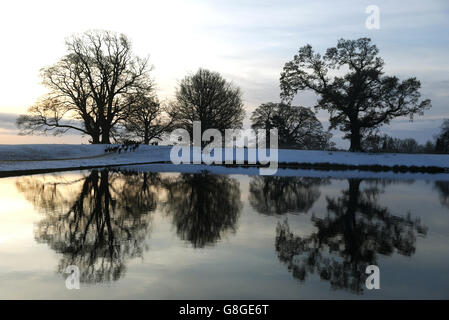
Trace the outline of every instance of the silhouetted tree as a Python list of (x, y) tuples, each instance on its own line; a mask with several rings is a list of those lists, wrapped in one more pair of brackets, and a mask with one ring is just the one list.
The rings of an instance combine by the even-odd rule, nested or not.
[(441, 127), (440, 134), (437, 136), (435, 148), (435, 152), (440, 153), (449, 153), (449, 119), (445, 119), (442, 124)]
[(435, 151), (435, 145), (432, 141), (428, 140), (425, 144), (423, 148), (424, 153), (434, 153)]
[(409, 213), (405, 218), (390, 214), (388, 208), (380, 206), (377, 202), (377, 196), (380, 191), (377, 186), (360, 189), (361, 179), (349, 179), (349, 188), (337, 199), (327, 198), (328, 215), (323, 218), (311, 217), (317, 231), (306, 237), (296, 236), (291, 231), (287, 220), (282, 223), (278, 223), (275, 247), (280, 261), (286, 263), (293, 276), (301, 281), (305, 280), (308, 274), (316, 273), (323, 280), (329, 281), (333, 289), (347, 289), (362, 294), (366, 277), (365, 270), (368, 265), (377, 265), (378, 255), (391, 255), (396, 252), (402, 255), (409, 256), (415, 252), (416, 235), (425, 235), (427, 231), (418, 219), (412, 220)]
[(44, 83), (50, 90), (49, 94), (44, 97), (28, 110), (28, 114), (20, 116), (17, 120), (17, 124), (22, 134), (45, 133), (61, 134), (71, 130), (75, 130), (91, 137), (91, 143), (110, 143), (111, 136), (117, 124), (126, 119), (129, 103), (133, 101), (132, 96), (139, 92), (149, 92), (153, 87), (149, 74), (148, 60), (139, 58), (132, 53), (130, 40), (124, 35), (105, 31), (91, 31), (80, 35), (76, 35), (67, 40), (66, 44), (68, 53), (53, 66), (42, 69), (41, 74)]
[(242, 205), (240, 198), (240, 191), (238, 181), (227, 176), (215, 175), (204, 172), (199, 174), (182, 174), (165, 185), (168, 191), (166, 207), (167, 213), (171, 216), (178, 235), (181, 239), (189, 242), (196, 248), (201, 248), (207, 245), (213, 244), (220, 240), (223, 234), (227, 232), (235, 232), (236, 225)]
[(329, 181), (318, 178), (290, 177), (272, 176), (258, 176), (251, 178), (250, 189), (249, 202), (254, 209), (261, 214), (272, 215), (281, 215), (287, 213), (307, 213), (313, 205), (320, 195), (319, 187)]
[(179, 87), (176, 92), (176, 97), (175, 108), (177, 113), (175, 119), (175, 124), (180, 128), (186, 129), (192, 135), (193, 129), (193, 121), (201, 121), (201, 133), (208, 129), (217, 129), (224, 134), (224, 129), (240, 128), (245, 114), (241, 97), (241, 93), (240, 89), (224, 79), (219, 73), (210, 71), (206, 69), (199, 69), (195, 74), (185, 77), (180, 83)]
[(143, 143), (148, 145), (152, 139), (162, 140), (162, 136), (172, 128), (174, 111), (168, 110), (168, 107), (162, 105), (155, 96), (151, 96), (145, 93), (140, 93), (135, 97), (131, 97), (131, 99), (135, 100), (130, 103), (129, 113), (127, 114), (126, 121), (124, 121), (124, 126), (126, 130), (125, 134), (127, 137), (131, 136), (131, 138), (135, 136), (139, 138)]
[(377, 132), (372, 132), (362, 139), (362, 146), (363, 150), (370, 152), (383, 152), (406, 153), (434, 153), (435, 146), (431, 141), (427, 141), (425, 145), (419, 144), (415, 139), (411, 138), (402, 139), (398, 138), (394, 138), (386, 134), (381, 135)]
[(282, 103), (265, 103), (256, 108), (251, 117), (252, 124), (252, 128), (257, 129), (264, 129), (268, 130), (277, 127), (279, 140), (278, 145), (284, 147), (319, 150), (328, 148), (332, 146), (330, 139), (332, 135), (328, 132), (324, 131), (321, 123), (316, 117), (313, 111), (308, 108), (297, 106), (293, 106)]
[[(361, 38), (357, 40), (339, 40), (337, 46), (327, 49), (326, 54), (322, 56), (314, 52), (311, 45), (303, 46), (291, 61), (286, 63), (280, 79), (281, 95), (283, 99), (291, 100), (299, 90), (310, 90), (319, 96), (316, 108), (330, 111), (330, 128), (338, 128), (348, 134), (344, 137), (350, 139), (350, 151), (361, 151), (361, 140), (366, 133), (382, 125), (399, 116), (410, 116), (411, 121), (414, 114), (420, 114), (431, 106), (430, 100), (420, 101), (420, 82), (415, 78), (410, 78), (401, 82), (396, 76), (384, 76), (383, 68), (384, 62), (378, 55), (378, 50), (369, 38)], [(343, 70), (348, 70), (345, 74), (340, 76)]]
[(44, 177), (30, 177), (17, 182), (17, 186), (44, 216), (37, 224), (35, 230), (36, 240), (41, 243), (46, 243), (55, 251), (62, 256), (57, 271), (63, 274), (68, 265), (75, 265), (79, 267), (81, 275), (80, 281), (86, 283), (94, 283), (117, 280), (124, 275), (126, 267), (126, 260), (136, 257), (140, 257), (147, 248), (145, 241), (148, 235), (151, 221), (150, 213), (156, 209), (157, 189), (160, 184), (159, 174), (133, 174), (123, 175), (119, 173), (110, 172), (106, 171), (93, 171), (88, 175), (72, 181), (68, 181), (62, 176), (56, 176), (54, 180), (49, 180)]

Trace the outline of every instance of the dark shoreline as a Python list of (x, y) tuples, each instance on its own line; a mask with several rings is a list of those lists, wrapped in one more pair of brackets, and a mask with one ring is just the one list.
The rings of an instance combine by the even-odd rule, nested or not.
[[(429, 173), (433, 174), (444, 173), (449, 173), (449, 168), (438, 167), (434, 166), (413, 166), (397, 165), (393, 166), (377, 165), (352, 165), (325, 163), (291, 163), (281, 162), (277, 164), (279, 169), (305, 169), (325, 171), (359, 171), (382, 172), (407, 173)], [(0, 171), (0, 178), (9, 177), (47, 173), (73, 171), (106, 168), (125, 166), (131, 166), (157, 164), (173, 164), (169, 161), (156, 161), (152, 162), (128, 163), (119, 164), (83, 166), (64, 168), (44, 169), (15, 170), (7, 171)], [(229, 164), (217, 165), (213, 164), (212, 166), (220, 166), (234, 168), (257, 167), (255, 168), (266, 167), (269, 165), (253, 164), (243, 163), (245, 164)]]

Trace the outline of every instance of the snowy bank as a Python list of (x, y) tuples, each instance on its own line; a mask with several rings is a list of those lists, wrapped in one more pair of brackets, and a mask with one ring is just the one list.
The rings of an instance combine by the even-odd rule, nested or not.
[[(53, 170), (84, 169), (96, 167), (117, 166), (136, 164), (170, 163), (170, 153), (172, 146), (150, 146), (142, 145), (134, 152), (110, 153), (105, 153), (106, 145), (0, 145), (0, 175), (13, 175), (15, 172), (23, 174), (46, 170)], [(316, 151), (289, 150), (278, 150), (278, 162), (280, 167), (294, 165), (314, 166), (316, 168), (323, 166), (329, 169), (333, 166), (346, 166), (350, 169), (354, 169), (375, 166), (381, 166), (385, 168), (401, 167), (439, 168), (449, 172), (449, 155), (419, 154), (380, 154)], [(221, 155), (223, 159), (235, 158), (241, 162), (248, 159), (248, 149), (240, 150), (241, 154), (234, 149), (231, 156), (226, 156), (224, 151)], [(207, 166), (211, 168), (218, 166)]]
[(119, 165), (166, 162), (169, 161), (171, 147), (167, 146), (140, 146), (137, 150), (132, 152), (112, 153), (105, 153), (106, 145), (0, 145), (0, 174), (11, 173), (22, 173), (49, 170), (56, 170), (79, 169)]

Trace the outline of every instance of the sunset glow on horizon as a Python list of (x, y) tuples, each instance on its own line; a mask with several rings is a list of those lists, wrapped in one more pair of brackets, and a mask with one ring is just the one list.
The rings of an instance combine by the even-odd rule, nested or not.
[[(387, 1), (377, 1), (381, 14), (380, 30), (370, 30), (365, 27), (367, 1), (336, 3), (329, 1), (314, 3), (306, 1), (144, 1), (128, 1), (125, 6), (119, 1), (77, 1), (75, 5), (48, 0), (36, 2), (22, 0), (2, 4), (0, 23), (0, 34), (4, 48), (0, 54), (0, 144), (45, 143), (87, 143), (87, 139), (74, 134), (62, 137), (44, 136), (19, 136), (13, 119), (23, 112), (48, 90), (42, 85), (38, 70), (56, 63), (66, 52), (64, 39), (74, 34), (97, 29), (113, 31), (127, 35), (132, 41), (134, 53), (148, 58), (154, 67), (152, 74), (157, 86), (157, 94), (161, 100), (172, 100), (179, 80), (201, 67), (217, 71), (242, 89), (246, 113), (245, 125), (248, 126), (250, 113), (261, 103), (279, 101), (279, 77), (285, 63), (295, 55), (299, 47), (309, 43), (320, 52), (335, 45), (339, 38), (352, 39), (369, 36), (378, 47), (385, 62), (386, 74), (398, 75), (402, 78), (415, 76), (421, 81), (423, 98), (431, 98), (433, 107), (423, 116), (417, 116), (413, 126), (403, 119), (398, 119), (383, 128), (383, 132), (399, 137), (412, 137), (422, 144), (437, 132), (443, 118), (449, 117), (448, 99), (449, 95), (449, 63), (446, 56), (449, 51), (448, 21), (449, 5), (446, 1), (410, 1), (406, 7)], [(301, 94), (294, 100), (296, 104), (313, 107), (315, 99), (313, 95)], [(339, 131), (334, 131), (334, 140), (340, 148), (347, 145)], [(327, 128), (328, 124), (327, 112), (319, 112), (318, 117)]]

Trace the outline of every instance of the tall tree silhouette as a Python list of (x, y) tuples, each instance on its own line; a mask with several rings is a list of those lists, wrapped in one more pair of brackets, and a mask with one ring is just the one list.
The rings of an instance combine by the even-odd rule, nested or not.
[(29, 108), (28, 113), (17, 118), (17, 125), (21, 130), (21, 134), (45, 133), (62, 134), (70, 130), (74, 130), (91, 137), (91, 143), (109, 143), (117, 125), (126, 120), (130, 106), (134, 103), (137, 93), (142, 92), (148, 93), (152, 91), (154, 86), (149, 74), (151, 68), (147, 58), (141, 58), (133, 55), (131, 41), (124, 35), (106, 31), (90, 31), (83, 34), (70, 37), (66, 42), (67, 54), (52, 66), (42, 69), (41, 74), (43, 82), (49, 89), (49, 93), (33, 106)]
[(272, 215), (276, 214), (281, 215), (287, 213), (304, 213), (308, 212), (320, 195), (319, 186), (328, 182), (328, 180), (316, 178), (292, 177), (270, 176), (258, 176), (251, 178), (249, 201), (252, 207), (261, 214)]
[(166, 185), (168, 192), (166, 207), (167, 213), (171, 216), (178, 235), (181, 239), (189, 242), (196, 248), (201, 248), (207, 245), (213, 244), (220, 240), (225, 232), (236, 232), (236, 225), (242, 205), (240, 198), (240, 191), (238, 181), (227, 176), (215, 175), (204, 172), (200, 174), (183, 174), (167, 183)]
[(329, 281), (333, 289), (347, 289), (353, 292), (362, 293), (366, 277), (365, 270), (368, 265), (377, 264), (378, 255), (390, 256), (395, 252), (410, 257), (415, 251), (416, 235), (426, 235), (426, 227), (422, 226), (418, 219), (412, 220), (409, 213), (404, 217), (392, 215), (387, 207), (383, 207), (377, 203), (377, 196), (380, 191), (377, 186), (360, 189), (361, 179), (349, 179), (349, 189), (344, 191), (339, 198), (327, 198), (327, 204), (328, 215), (323, 218), (312, 217), (312, 221), (317, 231), (306, 237), (295, 236), (291, 230), (287, 220), (282, 223), (278, 223), (275, 245), (279, 260), (286, 264), (295, 278), (304, 281), (309, 274), (318, 274), (322, 280)]
[(442, 124), (440, 128), (441, 128), (440, 132), (437, 136), (436, 138), (435, 151), (438, 153), (449, 153), (449, 119), (444, 119)]
[(298, 91), (309, 90), (318, 95), (317, 108), (329, 111), (330, 115), (330, 129), (338, 128), (348, 134), (344, 137), (350, 139), (350, 151), (361, 151), (361, 141), (364, 135), (397, 117), (408, 116), (412, 119), (414, 114), (421, 114), (431, 106), (430, 99), (420, 101), (420, 82), (415, 78), (411, 78), (401, 81), (395, 76), (384, 76), (384, 61), (378, 55), (379, 51), (369, 38), (362, 38), (355, 40), (340, 39), (336, 47), (328, 48), (323, 56), (314, 52), (311, 45), (306, 45), (299, 49), (293, 60), (286, 63), (280, 78), (281, 98), (291, 101)]
[(92, 171), (89, 175), (73, 181), (67, 181), (62, 175), (50, 182), (43, 177), (32, 177), (19, 181), (16, 185), (44, 216), (36, 225), (35, 237), (38, 242), (47, 244), (54, 250), (62, 256), (57, 271), (63, 273), (68, 265), (75, 265), (79, 267), (81, 274), (80, 282), (89, 283), (94, 283), (117, 280), (122, 277), (126, 269), (126, 260), (141, 256), (147, 248), (145, 241), (147, 237), (151, 223), (151, 212), (156, 209), (156, 191), (151, 189), (157, 187), (160, 182), (158, 174), (132, 174), (124, 175), (106, 171)]

